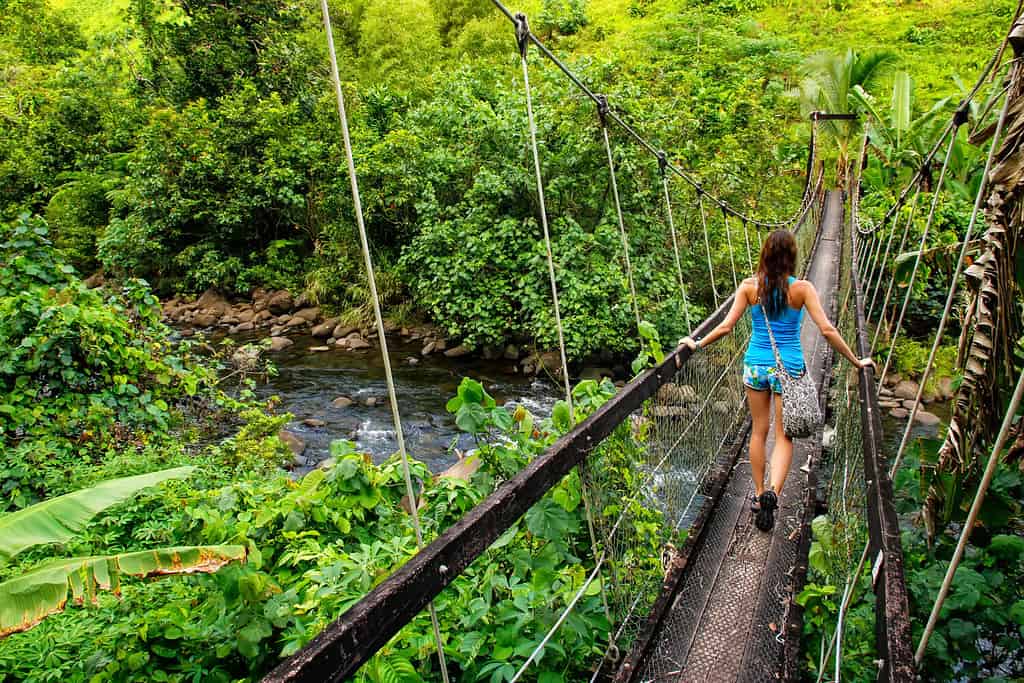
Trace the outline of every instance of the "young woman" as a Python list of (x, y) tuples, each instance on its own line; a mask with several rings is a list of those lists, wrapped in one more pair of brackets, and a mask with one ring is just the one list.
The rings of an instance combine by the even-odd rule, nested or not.
[[(805, 309), (831, 346), (859, 368), (874, 365), (870, 358), (859, 359), (828, 320), (812, 282), (794, 278), (797, 256), (797, 245), (793, 234), (787, 230), (777, 230), (769, 235), (762, 248), (756, 277), (744, 280), (737, 290), (732, 307), (721, 324), (702, 339), (683, 338), (679, 343), (693, 350), (704, 348), (730, 333), (747, 308), (751, 308), (752, 334), (744, 359), (743, 380), (752, 417), (752, 428), (749, 450), (755, 496), (751, 506), (756, 513), (755, 524), (765, 532), (773, 527), (778, 498), (788, 473), (792, 457), (793, 442), (783, 432), (781, 386), (776, 374), (776, 363), (766, 323), (766, 315), (787, 372), (797, 377), (806, 370), (799, 332)], [(775, 441), (770, 486), (765, 490), (766, 442), (769, 428), (772, 392), (775, 396)]]

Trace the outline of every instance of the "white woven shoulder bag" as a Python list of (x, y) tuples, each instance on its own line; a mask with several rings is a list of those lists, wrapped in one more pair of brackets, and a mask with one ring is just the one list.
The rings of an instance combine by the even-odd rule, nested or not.
[(777, 374), (782, 390), (782, 407), (784, 432), (789, 439), (804, 438), (813, 435), (824, 421), (816, 386), (806, 369), (797, 377), (792, 377), (786, 369), (781, 357), (766, 312), (762, 309), (766, 325), (776, 361)]

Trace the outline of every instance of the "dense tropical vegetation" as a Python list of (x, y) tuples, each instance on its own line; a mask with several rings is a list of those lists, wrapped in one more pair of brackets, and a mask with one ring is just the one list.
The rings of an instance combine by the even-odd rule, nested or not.
[[(292, 456), (277, 435), (289, 418), (252, 392), (263, 366), (239, 371), (234, 349), (183, 338), (161, 321), (160, 299), (217, 290), (229, 297), (285, 288), (359, 325), (369, 310), (317, 6), (283, 0), (245, 2), (8, 0), (0, 6), (0, 632), (0, 681), (252, 681), (298, 649), (416, 551), (399, 462), (374, 463), (346, 440), (333, 443), (331, 459), (298, 478), (283, 469)], [(819, 144), (831, 182), (849, 178), (865, 126), (872, 138), (862, 211), (877, 222), (913, 173), (1009, 25), (1015, 5), (1007, 0), (860, 0), (813, 3), (802, 0), (532, 0), (524, 5), (536, 30), (633, 123), (724, 199), (757, 216), (788, 217), (799, 202), (811, 109), (859, 111), (867, 124), (826, 124)], [(512, 30), (485, 0), (330, 0), (382, 301), (397, 324), (428, 320), (468, 348), (518, 342), (549, 350), (556, 342)], [(684, 311), (654, 159), (616, 133), (613, 142), (644, 326), (635, 328), (596, 111), (549, 65), (535, 58), (531, 67), (569, 355), (577, 361), (602, 352), (637, 355), (636, 337), (676, 339), (715, 305), (693, 192), (672, 187), (690, 310)], [(586, 579), (587, 527), (576, 474), (553, 489), (438, 599), (448, 659), (461, 680), (508, 681)], [(1024, 619), (1020, 514), (1024, 485), (1016, 459), (1000, 468), (986, 513), (922, 669), (935, 679), (1022, 675), (1019, 653)], [(499, 407), (480, 384), (466, 379), (450, 406), (459, 428), (476, 437), (480, 470), (468, 477), (438, 477), (414, 462), (426, 538), (434, 537), (615, 392), (610, 382), (578, 384), (575, 416), (562, 402), (548, 419)], [(957, 413), (974, 428), (955, 461), (936, 470), (941, 442), (921, 441), (898, 477), (914, 621), (927, 616), (1002, 404)], [(903, 339), (895, 342), (895, 370), (911, 378), (924, 363), (984, 164), (981, 139), (956, 143)], [(544, 682), (581, 680), (600, 655), (607, 619), (594, 585), (532, 675)], [(438, 680), (429, 616), (423, 613), (361, 671), (360, 681)], [(970, 383), (998, 397), (1021, 364), (1019, 306), (1007, 304), (1001, 324), (1012, 343)], [(805, 595), (809, 654), (837, 609), (835, 568), (821, 560)], [(874, 665), (870, 598), (849, 620), (847, 679), (860, 680)], [(730, 254), (721, 215), (708, 211), (717, 292), (731, 289), (730, 262), (747, 262), (741, 242)], [(961, 378), (967, 360), (955, 345), (959, 320), (940, 354), (934, 385)], [(633, 484), (626, 424), (612, 440), (621, 455), (610, 486), (623, 493)], [(900, 216), (914, 246), (926, 219), (906, 206)], [(1020, 284), (1007, 276), (999, 295), (1019, 304)], [(815, 525), (820, 558), (826, 558), (832, 530)], [(1005, 271), (1009, 251), (987, 236)], [(635, 371), (659, 352), (643, 344)], [(971, 121), (988, 122), (993, 113), (978, 106)], [(890, 273), (905, 289), (905, 266)], [(637, 504), (635, 518), (657, 515)]]

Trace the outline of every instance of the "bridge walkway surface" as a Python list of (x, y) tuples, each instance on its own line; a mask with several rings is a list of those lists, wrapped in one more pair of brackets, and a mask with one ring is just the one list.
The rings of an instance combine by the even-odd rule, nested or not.
[[(732, 464), (729, 478), (675, 584), (675, 597), (633, 671), (620, 672), (618, 679), (648, 683), (714, 681), (765, 681), (795, 677), (801, 621), (792, 619), (794, 587), (803, 582), (816, 484), (814, 471), (822, 450), (822, 433), (796, 442), (790, 474), (783, 488), (773, 533), (757, 531), (749, 504), (754, 491), (747, 448)], [(830, 320), (835, 318), (843, 243), (844, 204), (842, 191), (832, 191), (827, 195), (820, 233), (806, 277), (815, 284)], [(802, 343), (808, 367), (823, 394), (827, 392), (833, 353), (815, 325), (807, 320), (802, 332)], [(769, 437), (769, 450), (773, 441), (774, 424)]]

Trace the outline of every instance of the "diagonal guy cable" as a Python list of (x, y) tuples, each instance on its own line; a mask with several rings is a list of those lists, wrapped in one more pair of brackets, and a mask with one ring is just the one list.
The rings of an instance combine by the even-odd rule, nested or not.
[[(370, 290), (384, 365), (388, 391), (407, 495), (410, 502), (410, 512), (418, 549), (424, 548), (417, 503), (418, 498), (413, 487), (393, 377), (385, 332), (363, 213), (347, 117), (340, 79), (327, 0), (320, 0), (329, 53), (331, 73), (342, 131), (357, 224)], [(449, 678), (440, 629), (435, 608), (432, 601), (428, 607), (432, 623), (434, 638), (444, 683), (448, 683)]]
[(607, 99), (604, 95), (598, 95), (598, 110), (606, 153), (609, 167), (612, 191), (620, 233), (627, 276), (632, 305), (638, 332), (639, 332), (641, 322), (630, 255), (629, 242), (622, 210), (615, 166), (607, 125), (607, 118), (610, 111)]

